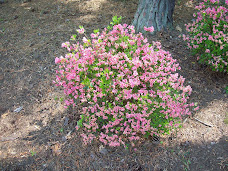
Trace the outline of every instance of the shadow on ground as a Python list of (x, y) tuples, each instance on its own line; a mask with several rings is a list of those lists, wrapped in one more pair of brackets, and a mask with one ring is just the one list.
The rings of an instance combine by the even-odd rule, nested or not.
[[(189, 141), (183, 142), (178, 142), (178, 139), (174, 137), (169, 139), (162, 144), (157, 144), (147, 141), (141, 144), (135, 152), (133, 149), (126, 150), (120, 147), (116, 149), (110, 148), (104, 148), (101, 150), (97, 144), (90, 145), (86, 147), (82, 145), (78, 135), (72, 131), (72, 136), (67, 140), (61, 139), (61, 136), (57, 138), (55, 137), (51, 138), (49, 133), (44, 133), (50, 131), (50, 127), (44, 127), (41, 131), (29, 133), (29, 138), (20, 139), (23, 142), (31, 142), (31, 144), (37, 144), (40, 148), (30, 152), (26, 157), (19, 157), (9, 158), (1, 160), (0, 168), (4, 171), (9, 170), (15, 170), (19, 171), (28, 170), (168, 170), (172, 171), (187, 170), (192, 170), (203, 171), (207, 170), (216, 171), (228, 169), (228, 148), (227, 144), (228, 136), (221, 137), (217, 142), (205, 142), (201, 144), (194, 144)], [(42, 134), (43, 139), (40, 139), (41, 136), (37, 134)]]

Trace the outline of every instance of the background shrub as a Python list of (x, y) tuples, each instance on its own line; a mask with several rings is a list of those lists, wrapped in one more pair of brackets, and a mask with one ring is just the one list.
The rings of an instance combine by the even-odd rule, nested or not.
[(219, 4), (219, 0), (204, 0), (200, 5), (195, 7), (198, 11), (193, 16), (197, 18), (193, 22), (186, 25), (186, 29), (190, 35), (183, 35), (183, 39), (188, 42), (187, 43), (193, 54), (197, 56), (197, 60), (202, 64), (205, 64), (211, 67), (213, 71), (227, 72), (228, 70), (228, 17), (227, 13), (228, 9), (227, 10), (228, 1), (226, 0), (225, 5), (221, 6), (217, 4)]

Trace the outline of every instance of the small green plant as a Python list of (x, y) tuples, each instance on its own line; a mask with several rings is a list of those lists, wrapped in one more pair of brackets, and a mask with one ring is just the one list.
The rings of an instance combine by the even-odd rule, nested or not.
[(60, 130), (61, 134), (64, 130), (62, 127)]
[(227, 85), (225, 89), (226, 93), (227, 95), (228, 93), (228, 87)]
[(179, 159), (181, 160), (184, 165), (184, 170), (186, 171), (190, 170), (189, 164), (190, 166), (191, 162), (189, 155), (191, 153), (189, 151), (185, 152), (179, 149), (173, 150), (175, 149), (168, 150), (167, 148), (167, 150), (176, 155), (178, 155)]
[[(183, 162), (185, 171), (191, 170), (190, 169), (189, 165), (191, 164), (191, 160), (185, 156), (187, 155), (185, 154), (181, 154), (181, 161)], [(188, 152), (187, 151), (187, 153), (188, 153)]]
[(227, 113), (224, 120), (224, 123), (228, 125), (228, 113)]
[(181, 0), (178, 0), (177, 3), (179, 6), (181, 4)]
[(57, 101), (63, 102), (64, 101), (64, 97), (56, 97), (58, 96), (54, 97), (54, 100)]
[(36, 155), (36, 152), (34, 151), (30, 151), (32, 156)]
[(1, 28), (3, 29), (0, 29), (0, 32), (4, 33), (6, 29), (5, 28)]

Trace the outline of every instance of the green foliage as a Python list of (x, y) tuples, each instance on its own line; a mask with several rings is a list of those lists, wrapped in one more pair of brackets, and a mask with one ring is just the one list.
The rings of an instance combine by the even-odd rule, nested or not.
[(35, 156), (36, 154), (36, 152), (34, 151), (30, 151), (31, 155), (31, 156)]
[(228, 112), (225, 117), (224, 122), (227, 126), (228, 124)]
[(228, 93), (228, 87), (227, 85), (225, 89), (226, 93), (227, 95)]

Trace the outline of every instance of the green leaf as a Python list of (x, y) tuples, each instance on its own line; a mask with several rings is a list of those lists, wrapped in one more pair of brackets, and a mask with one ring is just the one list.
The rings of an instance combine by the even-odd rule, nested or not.
[(99, 29), (97, 29), (93, 31), (95, 34), (99, 32)]
[(84, 115), (80, 115), (82, 121), (83, 119), (84, 121), (85, 116)]
[(77, 35), (72, 35), (73, 38), (69, 39), (73, 41), (76, 39)]
[(31, 154), (32, 156), (36, 155), (36, 152), (32, 151), (31, 150)]
[(61, 134), (63, 132), (63, 128), (61, 128), (60, 130)]
[(107, 26), (107, 30), (111, 30), (113, 28), (111, 26)]
[(78, 127), (82, 127), (82, 122), (78, 121), (77, 120), (77, 125)]
[[(120, 15), (119, 19), (117, 16), (113, 16), (112, 20), (113, 21), (109, 23), (113, 26), (121, 23), (122, 17)], [(109, 31), (109, 28), (108, 29)]]
[(126, 145), (125, 149), (128, 150), (129, 149), (129, 145), (131, 145), (127, 143), (124, 145)]
[(228, 87), (227, 85), (225, 89), (226, 93), (227, 95), (228, 93)]
[(117, 127), (116, 129), (117, 131), (120, 130), (120, 127)]
[(117, 16), (113, 16), (112, 21), (115, 22), (117, 21)]
[(85, 118), (85, 116), (84, 115), (80, 115), (81, 119), (77, 121), (77, 125), (78, 127), (82, 127), (84, 125), (82, 124)]
[(147, 138), (151, 135), (150, 134), (149, 132), (145, 132), (147, 133), (143, 136), (146, 138)]
[(91, 86), (90, 85), (90, 80), (87, 76), (82, 82), (82, 84), (86, 86), (87, 87)]

